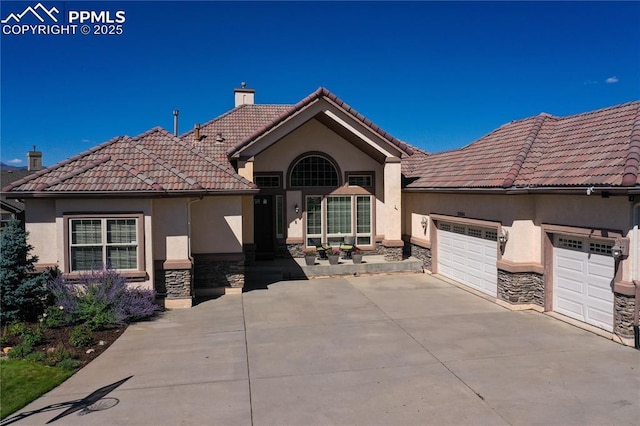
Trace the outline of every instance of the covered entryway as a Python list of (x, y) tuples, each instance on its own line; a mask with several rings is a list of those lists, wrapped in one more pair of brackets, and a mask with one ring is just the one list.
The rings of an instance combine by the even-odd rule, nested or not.
[(613, 332), (613, 323), (614, 299), (612, 289), (612, 282), (615, 273), (614, 260), (611, 255), (612, 243), (603, 241), (559, 235), (554, 236), (554, 279), (553, 310), (564, 315), (609, 331)]
[(439, 221), (437, 225), (437, 251), (438, 273), (480, 291), (493, 297), (497, 297), (497, 234), (496, 230), (461, 224), (444, 222)]

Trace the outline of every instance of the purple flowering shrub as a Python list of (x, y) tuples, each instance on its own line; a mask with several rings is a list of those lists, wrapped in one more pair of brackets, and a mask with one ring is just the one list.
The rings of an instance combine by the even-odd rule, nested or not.
[(109, 326), (125, 324), (153, 316), (160, 309), (154, 302), (155, 294), (153, 290), (128, 287), (125, 278), (112, 269), (108, 269), (81, 274), (79, 280), (72, 280), (59, 276), (49, 282), (49, 288), (55, 299), (56, 306), (65, 311), (66, 315), (74, 323), (84, 324), (93, 330), (103, 329)]

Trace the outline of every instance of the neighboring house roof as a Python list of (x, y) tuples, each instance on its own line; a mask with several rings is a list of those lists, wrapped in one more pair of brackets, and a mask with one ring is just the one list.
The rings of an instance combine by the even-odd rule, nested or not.
[[(26, 169), (16, 169), (18, 168), (6, 169), (2, 168), (0, 171), (1, 180), (0, 181), (0, 188), (4, 188), (13, 182), (24, 178), (33, 172), (29, 171)], [(14, 213), (18, 213), (24, 211), (24, 203), (15, 199), (7, 199), (3, 190), (0, 196), (0, 202), (2, 209)]]
[(193, 146), (174, 136), (165, 130), (157, 127), (133, 138), (126, 136), (118, 137), (64, 161), (11, 184), (2, 190), (26, 196), (53, 194), (71, 194), (76, 195), (110, 193), (137, 195), (143, 194), (176, 194), (230, 192), (255, 192), (255, 185), (237, 174), (228, 165), (220, 163)]
[(640, 184), (640, 102), (636, 101), (595, 111), (564, 117), (559, 117), (543, 114), (507, 124), (463, 148), (411, 159), (411, 167), (404, 167), (405, 176), (413, 179), (405, 187), (419, 189), (555, 187), (588, 186), (632, 187)]

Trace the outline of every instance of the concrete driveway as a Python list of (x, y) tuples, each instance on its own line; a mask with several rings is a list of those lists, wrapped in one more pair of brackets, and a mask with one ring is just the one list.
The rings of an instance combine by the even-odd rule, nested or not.
[(168, 312), (156, 321), (133, 325), (106, 352), (59, 387), (22, 410), (21, 414), (1, 424), (43, 424), (58, 417), (52, 424), (71, 425), (167, 425), (189, 424), (232, 425), (319, 425), (340, 424), (379, 425), (470, 424), (636, 424), (640, 421), (640, 353), (537, 312), (512, 312), (427, 274), (411, 274), (279, 282), (241, 295), (228, 295), (202, 303), (191, 309)]

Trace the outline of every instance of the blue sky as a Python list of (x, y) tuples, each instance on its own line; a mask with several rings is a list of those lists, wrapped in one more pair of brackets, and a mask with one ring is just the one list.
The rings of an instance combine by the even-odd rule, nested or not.
[[(546, 112), (559, 116), (578, 113), (640, 99), (640, 2), (257, 2), (78, 2), (42, 1), (46, 8), (56, 7), (64, 17), (71, 10), (126, 12), (122, 35), (0, 35), (0, 161), (20, 166), (26, 164), (26, 152), (36, 145), (44, 154), (44, 164), (51, 165), (121, 134), (133, 136), (159, 125), (171, 131), (173, 109), (180, 109), (181, 133), (199, 122), (205, 122), (233, 107), (233, 89), (243, 81), (256, 90), (256, 103), (295, 103), (323, 85), (392, 135), (434, 153), (463, 146), (507, 122)], [(0, 19), (38, 4), (34, 2), (0, 2)]]

